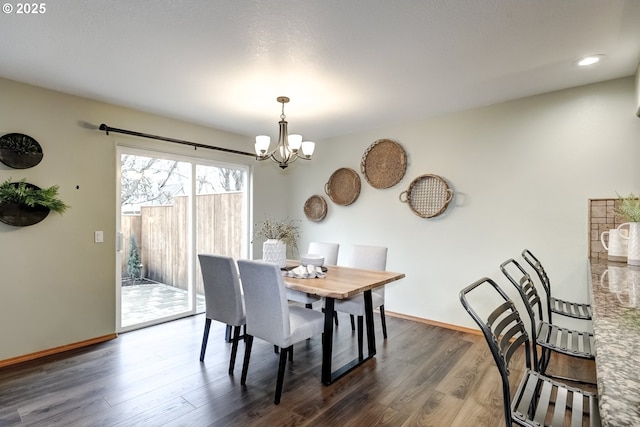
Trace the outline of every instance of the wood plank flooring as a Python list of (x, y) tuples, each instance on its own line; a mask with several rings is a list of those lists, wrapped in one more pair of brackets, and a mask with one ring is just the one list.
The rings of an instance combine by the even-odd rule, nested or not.
[[(271, 345), (255, 339), (246, 386), (239, 385), (244, 345), (240, 343), (234, 376), (227, 373), (231, 345), (224, 341), (224, 326), (213, 321), (205, 362), (198, 361), (205, 316), (199, 315), (124, 334), (112, 341), (0, 369), (0, 426), (260, 426), (504, 426), (500, 378), (483, 337), (387, 316), (389, 340), (382, 340), (379, 317), (376, 313), (377, 356), (328, 387), (320, 383), (321, 347), (320, 336), (294, 346), (294, 361), (287, 366), (281, 405), (273, 405), (278, 358)], [(334, 342), (335, 364), (350, 360), (357, 354), (357, 344), (347, 316), (341, 315)], [(553, 357), (549, 371), (596, 380), (593, 363)]]

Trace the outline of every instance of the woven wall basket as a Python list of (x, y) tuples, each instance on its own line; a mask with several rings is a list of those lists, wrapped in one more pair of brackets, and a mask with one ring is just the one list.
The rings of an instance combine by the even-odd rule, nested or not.
[(406, 154), (403, 148), (397, 142), (387, 139), (381, 139), (376, 141), (368, 147), (363, 156), (361, 162), (361, 172), (369, 184), (375, 188), (382, 189), (392, 187), (402, 180), (406, 172), (407, 162)]
[(454, 193), (448, 186), (445, 180), (438, 175), (426, 174), (418, 177), (412, 182), (407, 190), (402, 192), (399, 197), (401, 202), (407, 203), (412, 211), (417, 215), (423, 218), (431, 218), (440, 215), (445, 211), (453, 197)]
[(350, 205), (358, 198), (361, 187), (360, 177), (355, 170), (348, 168), (339, 168), (330, 177), (328, 182), (325, 185), (325, 192), (333, 202), (339, 205)]
[(307, 199), (304, 205), (304, 212), (306, 216), (309, 220), (314, 222), (318, 222), (324, 219), (327, 213), (328, 208), (326, 200), (322, 196), (318, 195), (313, 195)]

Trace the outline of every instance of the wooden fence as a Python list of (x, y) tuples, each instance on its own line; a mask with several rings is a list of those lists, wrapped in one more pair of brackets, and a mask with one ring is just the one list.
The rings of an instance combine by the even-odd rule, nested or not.
[[(174, 204), (166, 206), (142, 206), (140, 215), (123, 215), (121, 219), (121, 228), (124, 242), (122, 261), (123, 277), (128, 277), (127, 264), (130, 247), (130, 234), (135, 232), (145, 278), (187, 290), (188, 282), (188, 196), (174, 197)], [(195, 236), (196, 242), (196, 253), (213, 253), (239, 258), (242, 256), (243, 230), (243, 193), (224, 193), (196, 196), (195, 208), (196, 212)], [(204, 294), (201, 271), (196, 259), (197, 266), (195, 281), (197, 293)]]

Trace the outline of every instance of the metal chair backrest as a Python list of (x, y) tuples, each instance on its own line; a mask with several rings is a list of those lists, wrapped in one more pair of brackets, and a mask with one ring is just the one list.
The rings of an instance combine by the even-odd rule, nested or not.
[(526, 248), (522, 253), (523, 258), (533, 269), (536, 273), (544, 289), (546, 295), (547, 305), (547, 318), (550, 323), (552, 322), (551, 298), (551, 287), (550, 280), (544, 268), (539, 260)]
[(556, 298), (551, 295), (551, 287), (550, 280), (546, 272), (541, 263), (529, 250), (526, 249), (521, 253), (526, 262), (535, 270), (538, 277), (544, 288), (546, 294), (547, 310), (547, 322), (553, 323), (552, 315), (555, 313), (561, 316), (590, 321), (593, 314), (591, 305), (587, 303), (578, 302)]
[[(518, 262), (513, 259), (509, 259), (500, 265), (500, 269), (510, 282), (514, 285), (521, 297), (530, 319), (531, 341), (537, 343), (537, 334), (539, 323), (543, 321), (543, 313), (542, 302), (534, 283), (530, 276)], [(538, 352), (533, 349), (534, 366), (538, 367), (539, 363), (538, 358)], [(538, 312), (536, 316), (535, 309), (536, 305)], [(520, 276), (516, 278), (516, 274)]]
[[(525, 327), (514, 304), (507, 295), (492, 279), (486, 277), (477, 281), (460, 291), (459, 296), (462, 305), (480, 328), (489, 347), (501, 377), (503, 390), (504, 412), (506, 426), (511, 426), (513, 421), (511, 409), (511, 394), (509, 382), (509, 364), (516, 351), (523, 345), (525, 346), (525, 357), (527, 369), (531, 369), (530, 342)], [(502, 302), (492, 310), (485, 322), (480, 316), (470, 305), (467, 297), (470, 293), (479, 288), (493, 288)]]

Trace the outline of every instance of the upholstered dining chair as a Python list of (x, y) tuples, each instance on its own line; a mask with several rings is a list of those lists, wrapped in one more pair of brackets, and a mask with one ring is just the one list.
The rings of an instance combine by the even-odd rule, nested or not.
[(233, 258), (225, 256), (209, 254), (198, 254), (204, 285), (206, 309), (205, 324), (200, 356), (200, 361), (204, 360), (211, 323), (213, 319), (233, 327), (233, 334), (231, 339), (232, 347), (229, 366), (229, 375), (233, 374), (237, 350), (241, 329), (246, 323), (244, 300), (236, 263)]
[[(386, 270), (387, 253), (387, 247), (360, 245), (353, 245), (348, 259), (345, 266), (362, 269), (377, 270), (383, 271)], [(359, 294), (346, 299), (336, 299), (334, 307), (335, 311), (350, 314), (351, 320), (352, 330), (355, 330), (354, 316), (357, 317), (358, 326), (357, 331), (359, 357), (363, 357), (363, 320), (365, 313), (364, 298), (364, 294)], [(379, 308), (381, 319), (384, 339), (387, 339), (387, 335), (386, 322), (384, 310), (384, 286), (372, 290), (372, 296), (373, 308)]]
[[(314, 242), (310, 242), (307, 253), (312, 254), (320, 255), (324, 257), (324, 265), (336, 265), (339, 251), (339, 243)], [(320, 300), (320, 298), (306, 293), (290, 289), (287, 289), (288, 300), (303, 303), (304, 303), (307, 308), (312, 308), (312, 304)], [(337, 323), (337, 315), (336, 317), (336, 325)]]
[(319, 242), (313, 241), (309, 243), (309, 244), (307, 253), (320, 255), (324, 257), (324, 265), (337, 265), (337, 261), (339, 252), (339, 244), (335, 243)]
[(279, 405), (282, 392), (285, 369), (288, 355), (292, 353), (294, 344), (322, 333), (324, 328), (324, 316), (321, 312), (294, 305), (289, 305), (282, 275), (277, 265), (260, 261), (244, 260), (238, 260), (237, 262), (243, 286), (246, 306), (246, 323), (245, 352), (241, 380), (241, 384), (245, 386), (254, 336), (281, 348), (274, 403)]

